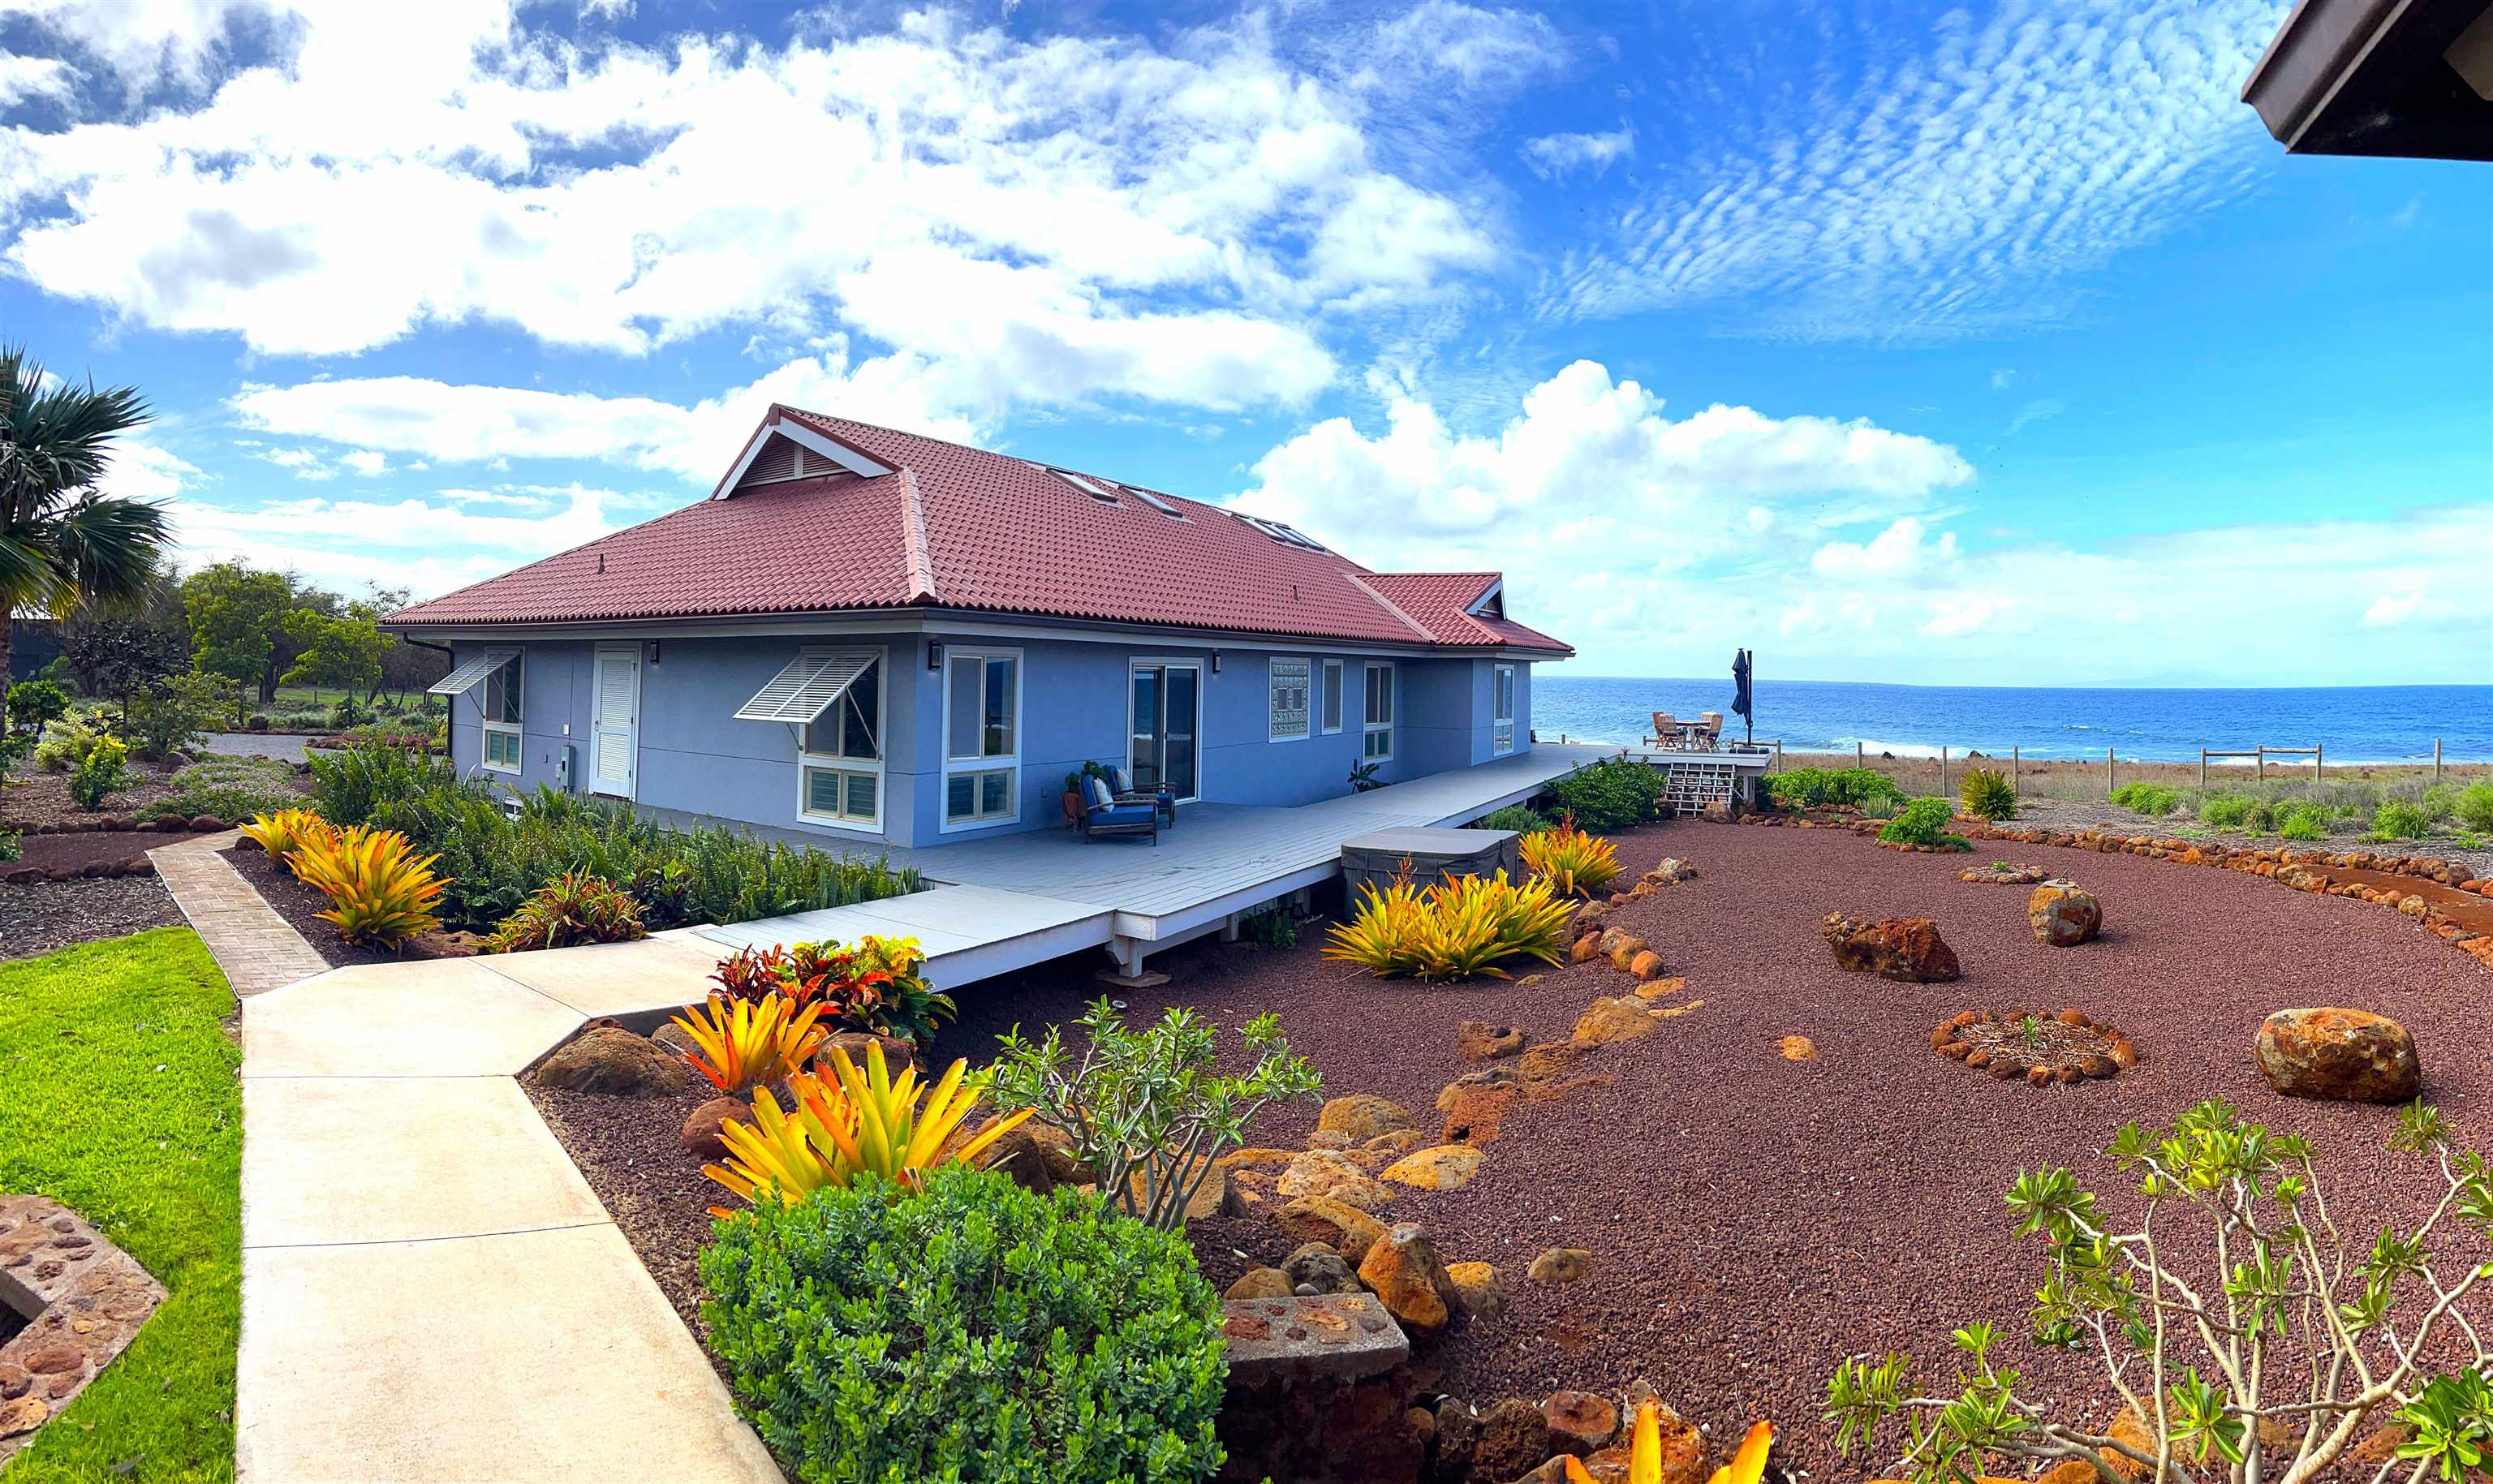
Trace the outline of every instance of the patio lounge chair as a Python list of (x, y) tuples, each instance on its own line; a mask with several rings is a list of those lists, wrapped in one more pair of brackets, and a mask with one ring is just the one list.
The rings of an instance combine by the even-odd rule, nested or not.
[(1095, 775), (1084, 779), (1079, 792), (1080, 812), (1076, 823), (1085, 842), (1103, 835), (1148, 835), (1156, 847), (1159, 829), (1158, 809), (1150, 803), (1118, 803), (1105, 783)]
[(1666, 749), (1675, 747), (1677, 740), (1677, 724), (1671, 712), (1654, 711), (1651, 715), (1653, 726), (1653, 733), (1644, 739), (1646, 746)]
[(1166, 827), (1173, 828), (1177, 821), (1176, 800), (1173, 792), (1165, 783), (1154, 791), (1137, 788), (1129, 772), (1125, 768), (1111, 765), (1108, 770), (1112, 801), (1115, 805), (1148, 804), (1154, 807), (1164, 819)]

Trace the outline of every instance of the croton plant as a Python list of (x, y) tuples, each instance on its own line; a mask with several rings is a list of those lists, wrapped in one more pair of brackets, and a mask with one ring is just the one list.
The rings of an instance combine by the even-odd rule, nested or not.
[(753, 1003), (775, 994), (798, 1009), (823, 1005), (819, 1023), (834, 1032), (865, 1031), (899, 1037), (922, 1047), (930, 1043), (938, 1025), (955, 1017), (954, 1000), (931, 988), (924, 976), (925, 954), (916, 938), (867, 935), (849, 945), (830, 939), (737, 951), (713, 971), (721, 995)]

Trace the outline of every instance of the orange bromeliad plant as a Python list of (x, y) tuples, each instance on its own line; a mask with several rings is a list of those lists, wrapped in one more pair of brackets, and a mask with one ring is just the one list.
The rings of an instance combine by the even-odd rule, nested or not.
[[(914, 1066), (891, 1078), (879, 1044), (869, 1044), (862, 1073), (840, 1047), (830, 1051), (831, 1075), (799, 1074), (787, 1079), (795, 1107), (784, 1113), (766, 1086), (754, 1096), (754, 1124), (729, 1120), (720, 1135), (729, 1151), (724, 1165), (705, 1165), (704, 1174), (752, 1202), (770, 1193), (791, 1203), (826, 1185), (847, 1186), (857, 1173), (870, 1172), (914, 1188), (926, 1170), (950, 1161), (972, 1163), (1031, 1115), (1028, 1109), (1006, 1116), (946, 1154), (944, 1147), (977, 1102), (976, 1094), (962, 1085), (968, 1062), (958, 1058), (930, 1091), (921, 1092)], [(713, 1206), (711, 1214), (723, 1217), (733, 1213)]]
[[(1629, 1484), (1661, 1484), (1663, 1464), (1658, 1403), (1649, 1398), (1638, 1403), (1632, 1430), (1629, 1468)], [(1759, 1484), (1772, 1446), (1773, 1428), (1763, 1420), (1753, 1424), (1732, 1461), (1715, 1470), (1709, 1484)], [(1569, 1484), (1594, 1484), (1593, 1477), (1577, 1459), (1565, 1455), (1563, 1466)]]
[(820, 1002), (797, 1009), (790, 1001), (772, 993), (756, 1003), (714, 994), (706, 1005), (672, 1020), (694, 1043), (701, 1053), (690, 1057), (696, 1070), (727, 1095), (738, 1095), (757, 1087), (800, 1074), (829, 1033), (816, 1024), (827, 1007)]

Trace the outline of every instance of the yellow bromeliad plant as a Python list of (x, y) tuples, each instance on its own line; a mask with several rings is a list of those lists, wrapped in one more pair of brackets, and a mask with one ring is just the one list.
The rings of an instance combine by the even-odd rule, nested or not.
[[(1659, 1419), (1660, 1404), (1648, 1398), (1638, 1404), (1632, 1430), (1629, 1468), (1629, 1484), (1661, 1484), (1664, 1462)], [(1769, 1423), (1760, 1420), (1752, 1426), (1732, 1461), (1715, 1469), (1708, 1484), (1759, 1484), (1772, 1446), (1773, 1431)], [(1568, 1484), (1595, 1484), (1591, 1473), (1574, 1456), (1564, 1456), (1563, 1468)]]
[(1351, 923), (1333, 926), (1323, 957), (1361, 965), (1381, 976), (1402, 974), (1427, 979), (1482, 974), (1506, 977), (1500, 962), (1517, 956), (1558, 964), (1572, 905), (1556, 899), (1551, 881), (1537, 877), (1517, 887), (1501, 871), (1490, 876), (1456, 876), (1420, 889), (1402, 876), (1382, 892), (1364, 884)]
[(756, 1002), (713, 994), (706, 1004), (671, 1019), (693, 1041), (699, 1053), (690, 1057), (695, 1069), (724, 1094), (736, 1096), (803, 1072), (829, 1032), (817, 1024), (828, 1005), (820, 1000), (798, 1009), (794, 1001), (772, 993)]
[(308, 843), (333, 841), (337, 831), (316, 812), (304, 809), (289, 809), (258, 816), (239, 828), (241, 833), (257, 844), (272, 857), (284, 860)]
[[(799, 1074), (788, 1080), (794, 1107), (784, 1113), (766, 1086), (755, 1093), (753, 1125), (729, 1120), (720, 1135), (728, 1150), (725, 1163), (705, 1165), (703, 1173), (751, 1202), (769, 1195), (791, 1203), (825, 1186), (846, 1186), (858, 1174), (868, 1172), (915, 1188), (926, 1170), (950, 1161), (972, 1163), (1031, 1115), (1027, 1110), (1009, 1114), (947, 1153), (945, 1146), (977, 1102), (976, 1093), (963, 1086), (968, 1061), (958, 1058), (930, 1092), (920, 1088), (914, 1066), (890, 1078), (879, 1044), (869, 1044), (863, 1072), (839, 1047), (830, 1052), (830, 1075)], [(733, 1213), (713, 1206), (713, 1216)]]
[(348, 942), (389, 946), (440, 924), (434, 910), (444, 883), (430, 870), (437, 855), (417, 856), (404, 834), (358, 825), (304, 839), (286, 858), (297, 876), (331, 899), (332, 908), (315, 915), (334, 923)]
[(1550, 880), (1558, 894), (1570, 897), (1590, 896), (1617, 877), (1622, 870), (1609, 841), (1576, 828), (1572, 814), (1553, 828), (1526, 833), (1518, 843), (1523, 865), (1531, 876)]

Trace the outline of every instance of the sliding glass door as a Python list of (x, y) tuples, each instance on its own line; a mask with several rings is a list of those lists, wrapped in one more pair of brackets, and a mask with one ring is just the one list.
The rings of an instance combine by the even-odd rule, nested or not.
[(1130, 670), (1129, 696), (1130, 767), (1137, 788), (1156, 789), (1165, 782), (1180, 801), (1193, 800), (1199, 793), (1198, 740), (1202, 672), (1200, 662), (1135, 662)]

